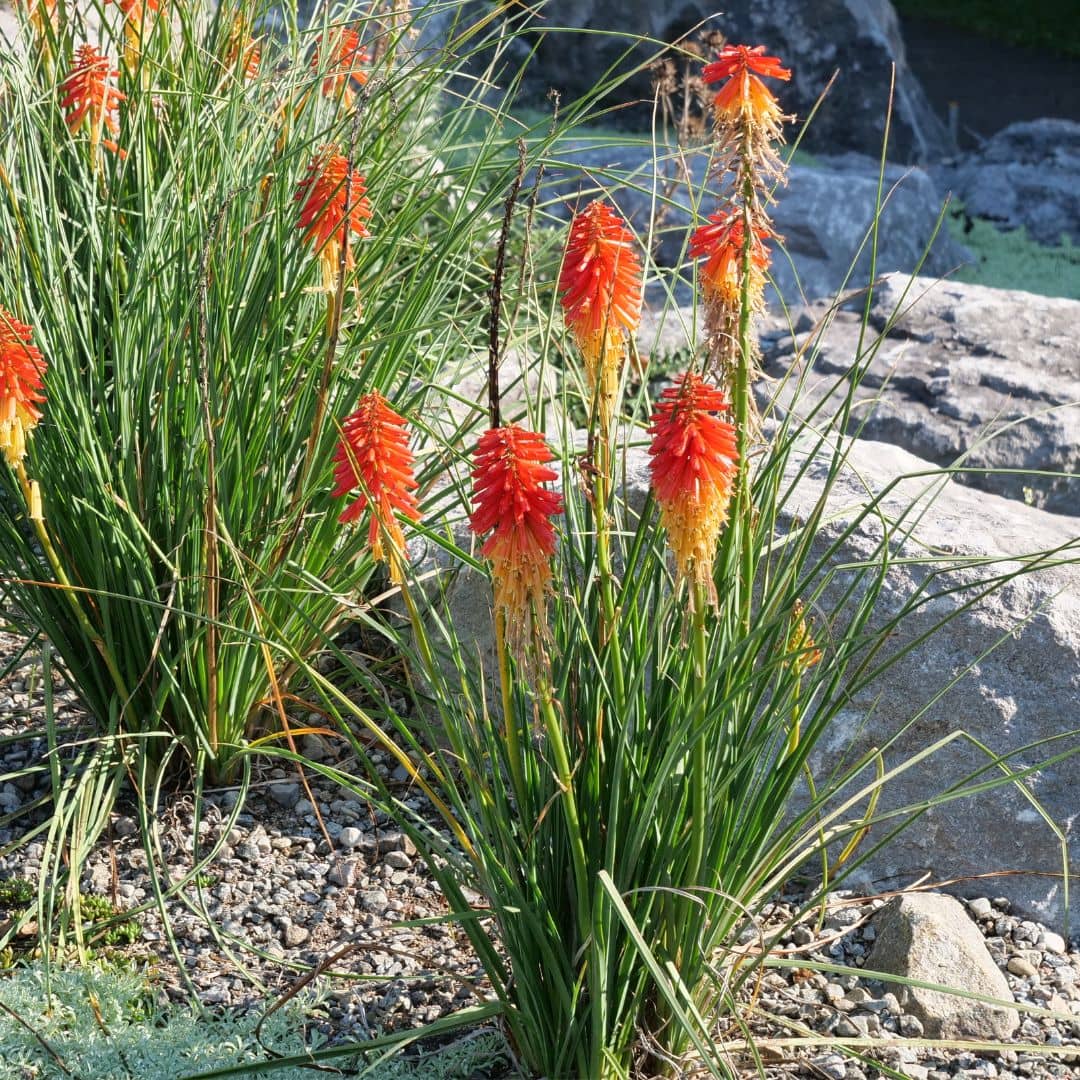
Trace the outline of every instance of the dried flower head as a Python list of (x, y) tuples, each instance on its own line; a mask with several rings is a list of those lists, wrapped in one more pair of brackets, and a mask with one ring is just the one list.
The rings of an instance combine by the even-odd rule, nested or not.
[(641, 267), (634, 237), (621, 218), (603, 200), (595, 200), (573, 218), (570, 228), (558, 285), (566, 323), (583, 354), (590, 391), (599, 398), (599, 409), (604, 428), (610, 423), (621, 362), (629, 335), (635, 331), (640, 320), (642, 297)]
[(785, 118), (775, 97), (761, 78), (790, 79), (791, 71), (782, 66), (778, 58), (765, 55), (765, 46), (726, 45), (720, 52), (717, 60), (705, 66), (701, 76), (706, 84), (722, 83), (713, 100), (717, 148), (717, 171), (722, 172), (734, 167), (736, 191), (748, 176), (754, 185), (762, 188), (770, 179), (782, 176), (782, 165), (772, 145), (782, 138), (781, 125)]
[(322, 35), (316, 45), (312, 60), (312, 69), (325, 75), (322, 85), (323, 96), (340, 96), (346, 108), (351, 108), (354, 100), (352, 84), (363, 85), (369, 80), (366, 65), (370, 64), (371, 56), (361, 43), (360, 33), (353, 27), (337, 27)]
[(805, 671), (819, 663), (823, 658), (812, 634), (810, 621), (805, 612), (805, 608), (801, 599), (796, 599), (791, 610), (787, 646), (787, 651), (790, 655), (789, 663), (800, 677)]
[(47, 366), (40, 351), (31, 343), (32, 331), (31, 327), (18, 321), (10, 312), (0, 306), (0, 446), (9, 465), (15, 467), (26, 455), (26, 436), (38, 423), (42, 415), (38, 405), (45, 400), (42, 379)]
[(696, 603), (696, 593), (700, 587), (709, 603), (717, 603), (711, 568), (719, 535), (727, 517), (728, 505), (737, 470), (738, 453), (735, 427), (717, 414), (728, 409), (723, 393), (694, 373), (684, 373), (677, 384), (665, 390), (652, 415), (650, 457), (651, 482), (680, 578), (691, 584), (691, 604)]
[(563, 511), (562, 496), (542, 486), (558, 477), (556, 472), (546, 464), (554, 458), (543, 437), (513, 424), (488, 430), (479, 441), (473, 460), (474, 510), (470, 520), (471, 530), (478, 535), (492, 532), (480, 550), (491, 561), (496, 609), (504, 618), (508, 642), (516, 653), (523, 656), (533, 629), (546, 634), (546, 592), (551, 579), (550, 559), (556, 548), (556, 534), (550, 518)]
[(65, 112), (67, 125), (72, 134), (77, 133), (85, 122), (90, 128), (91, 155), (95, 156), (99, 143), (114, 152), (120, 152), (115, 141), (102, 138), (103, 129), (115, 136), (120, 131), (116, 114), (119, 104), (126, 97), (110, 82), (120, 74), (112, 65), (108, 57), (100, 54), (94, 46), (85, 43), (78, 48), (71, 72), (60, 85), (61, 107)]
[(414, 521), (421, 517), (414, 493), (417, 485), (413, 472), (413, 458), (408, 446), (406, 422), (376, 390), (361, 397), (357, 410), (342, 423), (342, 434), (333, 458), (335, 465), (333, 498), (345, 496), (359, 489), (356, 499), (339, 515), (342, 524), (355, 521), (370, 507), (369, 543), (374, 559), (387, 563), (391, 580), (397, 584), (403, 583), (403, 563), (408, 560), (405, 539), (395, 511)]
[(297, 227), (305, 230), (303, 239), (316, 247), (323, 269), (323, 286), (328, 291), (335, 290), (343, 245), (346, 272), (354, 267), (350, 233), (363, 237), (369, 235), (366, 224), (373, 214), (366, 195), (365, 180), (355, 169), (350, 169), (347, 159), (339, 153), (336, 146), (329, 145), (311, 159), (305, 176), (298, 185), (293, 200), (301, 204)]

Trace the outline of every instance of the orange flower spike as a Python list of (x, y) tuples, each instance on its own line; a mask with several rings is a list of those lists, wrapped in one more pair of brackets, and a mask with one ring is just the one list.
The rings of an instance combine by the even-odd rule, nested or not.
[[(364, 66), (370, 63), (371, 57), (367, 50), (362, 46), (359, 31), (350, 27), (340, 27), (322, 36), (316, 46), (312, 61), (312, 68), (317, 72), (325, 67), (326, 73), (322, 86), (323, 95), (329, 97), (335, 95), (341, 96), (346, 107), (351, 107), (353, 100), (351, 82), (363, 85), (368, 81), (368, 74)], [(324, 61), (324, 52), (328, 55)]]
[(607, 424), (617, 383), (620, 364), (628, 336), (634, 332), (639, 324), (642, 304), (642, 272), (633, 234), (618, 215), (603, 200), (595, 200), (574, 217), (570, 227), (558, 285), (566, 323), (584, 356), (590, 389), (595, 392), (598, 381), (602, 420)]
[[(745, 226), (742, 216), (736, 213), (715, 213), (695, 231), (690, 240), (689, 252), (690, 258), (707, 258), (701, 273), (702, 288), (706, 301), (715, 301), (733, 309), (740, 303)], [(766, 227), (754, 227), (750, 253), (750, 300), (753, 307), (759, 303), (764, 285), (764, 272), (771, 261), (765, 241), (772, 233)]]
[(394, 512), (399, 513), (413, 521), (419, 520), (420, 513), (414, 493), (417, 485), (413, 472), (413, 456), (409, 449), (406, 422), (376, 390), (361, 397), (357, 410), (342, 423), (342, 435), (333, 457), (335, 468), (333, 497), (342, 497), (360, 488), (358, 496), (338, 517), (343, 525), (356, 520), (370, 507), (369, 544), (375, 559), (387, 563), (392, 583), (403, 584), (403, 565), (408, 558), (403, 530)]
[(112, 68), (110, 60), (91, 45), (85, 44), (78, 47), (72, 71), (60, 86), (61, 106), (66, 115), (66, 122), (70, 132), (75, 135), (88, 119), (90, 127), (91, 155), (95, 155), (99, 142), (111, 150), (122, 154), (114, 140), (102, 139), (103, 128), (113, 135), (119, 134), (119, 126), (116, 115), (119, 104), (126, 97), (110, 82), (119, 76), (119, 71)]
[(772, 93), (758, 76), (790, 80), (791, 70), (783, 67), (777, 57), (765, 55), (765, 46), (726, 45), (717, 60), (705, 66), (702, 75), (704, 83), (711, 84), (727, 79), (714, 98), (714, 109), (718, 120), (733, 120), (740, 116), (770, 125), (778, 124), (781, 116), (779, 105)]
[(47, 365), (40, 352), (31, 342), (32, 328), (20, 322), (4, 308), (0, 307), (0, 446), (9, 465), (15, 467), (24, 459), (26, 451), (26, 437), (41, 419), (41, 411), (37, 406), (45, 400), (42, 381)]
[(261, 63), (261, 50), (256, 40), (248, 33), (243, 19), (238, 15), (233, 21), (228, 40), (224, 60), (224, 66), (231, 71), (235, 70), (239, 67), (245, 79), (250, 81), (258, 76)]
[[(652, 437), (650, 470), (652, 486), (680, 578), (702, 589), (711, 604), (717, 603), (712, 574), (712, 564), (720, 532), (727, 519), (728, 505), (737, 470), (738, 454), (736, 428), (715, 414), (726, 410), (728, 403), (722, 392), (693, 373), (685, 373), (676, 385), (666, 389), (655, 409), (649, 433)], [(691, 590), (691, 605), (695, 603), (696, 588)]]
[(304, 241), (315, 245), (323, 267), (323, 280), (325, 291), (333, 291), (339, 270), (341, 246), (345, 245), (345, 269), (350, 270), (354, 266), (349, 233), (364, 237), (369, 235), (366, 223), (372, 216), (371, 205), (366, 196), (365, 178), (349, 167), (347, 159), (336, 151), (336, 146), (327, 146), (309, 162), (307, 174), (297, 187), (293, 200), (301, 204), (297, 227), (305, 230)]
[(54, 35), (58, 30), (58, 21), (57, 0), (21, 0), (16, 3), (16, 7), (24, 7), (26, 16), (38, 37), (47, 40), (46, 25), (51, 25)]
[(552, 575), (550, 561), (556, 546), (556, 533), (550, 518), (563, 512), (562, 496), (542, 486), (559, 475), (546, 464), (554, 459), (543, 436), (513, 424), (488, 430), (480, 439), (473, 458), (474, 508), (469, 527), (477, 536), (491, 532), (480, 552), (492, 562), (495, 608), (503, 614), (510, 644), (521, 654), (528, 641), (528, 627), (546, 628), (543, 618), (546, 594)]

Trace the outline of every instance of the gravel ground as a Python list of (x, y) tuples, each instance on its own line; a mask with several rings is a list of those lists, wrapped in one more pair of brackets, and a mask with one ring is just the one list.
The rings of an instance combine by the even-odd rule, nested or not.
[[(327, 994), (325, 1028), (338, 1039), (432, 1021), (483, 996), (484, 978), (463, 935), (447, 924), (401, 927), (400, 922), (442, 915), (447, 905), (407, 837), (367, 805), (314, 775), (308, 780), (334, 847), (327, 846), (310, 800), (295, 773), (266, 765), (207, 877), (167, 904), (180, 957), (173, 956), (158, 913), (140, 915), (141, 938), (122, 952), (146, 960), (163, 990), (177, 1002), (187, 999), (181, 965), (204, 1003), (221, 1007), (260, 1006), (306, 971), (348, 946), (319, 979)], [(764, 1039), (799, 1033), (781, 1024), (801, 1025), (811, 1034), (886, 1038), (890, 1045), (867, 1054), (911, 1080), (1080, 1077), (1080, 949), (1051, 930), (1012, 914), (1007, 899), (987, 897), (966, 902), (1017, 1000), (1077, 1017), (1071, 1024), (1024, 1017), (1014, 1040), (1060, 1048), (1047, 1055), (1010, 1051), (986, 1056), (958, 1050), (947, 1055), (905, 1043), (922, 1035), (920, 1020), (904, 1013), (889, 987), (855, 976), (837, 977), (802, 969), (769, 972), (762, 980), (753, 1031)], [(3, 737), (20, 735), (40, 717), (43, 699), (39, 666), (32, 651), (0, 684), (0, 812), (10, 815), (47, 792), (47, 773), (24, 773), (46, 750), (43, 740), (3, 742)], [(833, 893), (820, 931), (811, 919), (793, 926), (780, 943), (784, 955), (863, 967), (876, 935), (869, 918), (886, 900)], [(121, 908), (135, 907), (154, 895), (132, 807), (121, 805), (86, 869), (82, 889), (111, 898)], [(767, 1076), (873, 1080), (881, 1070), (820, 1048), (766, 1053)], [(192, 868), (193, 803), (178, 795), (157, 818), (168, 877), (176, 881)], [(237, 797), (235, 789), (217, 789), (204, 800), (200, 847), (220, 838)], [(0, 877), (38, 878), (43, 850), (40, 840), (0, 857)], [(799, 898), (784, 896), (765, 911), (765, 928), (782, 926), (793, 917)], [(57, 679), (54, 700), (60, 722), (75, 724), (81, 718), (76, 701)], [(0, 828), (0, 847), (11, 842), (44, 807)], [(0, 667), (15, 656), (22, 642), (11, 634), (0, 634)], [(302, 748), (308, 755), (331, 756), (334, 747), (309, 735)], [(408, 798), (405, 780), (384, 761), (379, 765)]]

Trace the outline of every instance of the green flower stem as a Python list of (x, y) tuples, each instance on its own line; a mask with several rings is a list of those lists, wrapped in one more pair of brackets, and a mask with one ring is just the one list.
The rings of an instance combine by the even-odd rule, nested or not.
[(593, 489), (595, 505), (594, 509), (597, 533), (597, 553), (603, 614), (600, 647), (608, 651), (611, 661), (613, 683), (617, 702), (624, 701), (625, 683), (620, 643), (616, 639), (618, 611), (615, 601), (614, 574), (611, 553), (608, 504), (613, 482), (613, 458), (608, 431), (601, 431), (599, 465)]
[[(34, 529), (51, 568), (56, 581), (67, 598), (80, 627), (101, 655), (118, 694), (125, 706), (130, 697), (124, 680), (116, 666), (114, 656), (99, 633), (90, 622), (62, 565), (50, 538), (43, 519), (33, 518)], [(22, 460), (16, 466), (17, 475), (27, 508), (31, 507), (32, 493), (31, 485)]]
[[(692, 810), (690, 844), (690, 854), (684, 886), (692, 889), (702, 884), (701, 877), (703, 866), (706, 827), (707, 775), (706, 744), (703, 738), (695, 737), (690, 767)], [(707, 661), (707, 634), (705, 624), (705, 614), (708, 603), (705, 587), (696, 581), (693, 586), (693, 619), (690, 638), (693, 661), (693, 689), (695, 698), (699, 703), (695, 709), (695, 723), (692, 730), (696, 736), (704, 722), (704, 708)]]

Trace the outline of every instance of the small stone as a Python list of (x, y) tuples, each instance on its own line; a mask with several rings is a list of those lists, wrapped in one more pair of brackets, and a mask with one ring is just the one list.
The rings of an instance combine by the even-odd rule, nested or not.
[(1022, 956), (1012, 956), (1007, 963), (1007, 970), (1011, 973), (1022, 978), (1027, 978), (1038, 977), (1038, 972), (1034, 965)]
[(912, 1080), (927, 1080), (929, 1073), (929, 1068), (915, 1063), (910, 1063), (902, 1066), (901, 1070), (904, 1076)]
[(1067, 947), (1064, 938), (1060, 935), (1052, 931), (1046, 930), (1041, 935), (1038, 941), (1038, 946), (1046, 952), (1056, 955), (1065, 955)]
[(341, 847), (350, 850), (360, 845), (363, 839), (363, 831), (353, 826), (348, 826), (342, 829), (338, 837), (338, 842)]
[(310, 932), (305, 928), (293, 923), (291, 923), (284, 928), (284, 942), (287, 947), (294, 948), (301, 946), (309, 940), (310, 936)]
[(865, 1034), (853, 1021), (852, 1019), (846, 1016), (842, 1016), (839, 1020), (834, 1029), (835, 1034), (843, 1038), (853, 1038)]
[(412, 866), (412, 862), (408, 855), (403, 851), (396, 850), (387, 853), (385, 860), (386, 865), (396, 870), (404, 870), (408, 869)]
[(917, 1017), (909, 1014), (902, 1014), (899, 1019), (899, 1028), (900, 1034), (907, 1038), (918, 1038), (923, 1036), (925, 1032), (923, 1024)]
[(357, 861), (353, 859), (337, 859), (331, 867), (328, 873), (328, 879), (331, 884), (344, 888), (354, 885), (357, 877)]
[(314, 813), (314, 808), (311, 802), (306, 799), (300, 799), (293, 808), (299, 817), (306, 817)]
[(815, 938), (813, 931), (806, 925), (801, 924), (794, 927), (791, 933), (791, 939), (794, 944), (798, 946), (804, 946), (810, 944)]
[(385, 913), (389, 905), (389, 898), (385, 890), (379, 889), (375, 889), (361, 893), (359, 899), (363, 909), (377, 915), (381, 915)]
[[(1013, 1000), (1008, 984), (988, 953), (982, 935), (959, 901), (941, 894), (917, 893), (899, 896), (873, 916), (879, 934), (868, 966), (873, 970), (973, 992), (1004, 1001)], [(930, 1038), (1006, 1040), (1021, 1023), (1016, 1009), (1000, 1008), (947, 993), (906, 986), (901, 989), (903, 1010), (918, 1017)]]
[(122, 838), (134, 835), (138, 830), (138, 825), (134, 819), (128, 816), (120, 816), (115, 822), (113, 828), (114, 833), (117, 837)]
[(988, 917), (992, 914), (993, 907), (989, 898), (979, 897), (968, 901), (968, 908), (974, 918), (981, 919)]
[(299, 783), (276, 783), (270, 785), (269, 792), (271, 799), (276, 803), (286, 809), (295, 809), (299, 801), (301, 789)]
[(818, 1069), (820, 1073), (832, 1080), (846, 1080), (847, 1072), (845, 1060), (842, 1055), (833, 1053), (825, 1055), (812, 1059), (812, 1064)]

